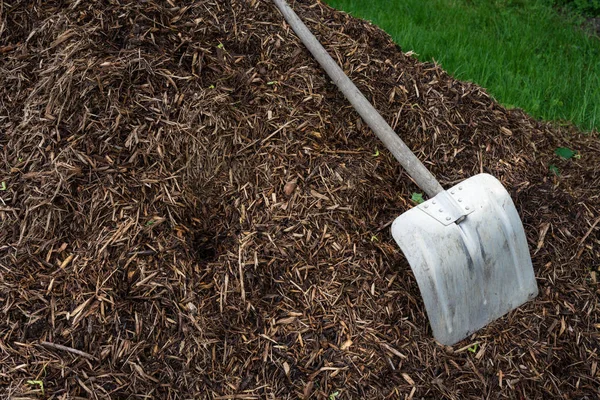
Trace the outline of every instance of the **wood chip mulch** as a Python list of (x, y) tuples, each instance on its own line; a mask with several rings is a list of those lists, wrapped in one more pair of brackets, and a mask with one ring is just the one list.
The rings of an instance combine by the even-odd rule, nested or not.
[[(455, 80), (435, 64), (419, 62), (377, 28), (318, 2), (294, 1), (293, 7), (391, 125), (446, 187), (480, 172), (492, 173), (508, 188), (523, 219), (541, 295), (453, 347), (440, 346), (432, 337), (414, 276), (388, 230), (393, 219), (414, 205), (410, 199), (416, 187), (321, 70), (269, 1), (247, 0), (53, 0), (3, 0), (0, 9), (0, 398), (338, 399), (420, 398), (431, 399), (596, 399), (600, 397), (600, 285), (600, 140), (597, 134), (536, 121), (519, 110), (506, 110), (475, 84)], [(564, 160), (554, 153), (559, 146), (577, 150), (578, 156)]]

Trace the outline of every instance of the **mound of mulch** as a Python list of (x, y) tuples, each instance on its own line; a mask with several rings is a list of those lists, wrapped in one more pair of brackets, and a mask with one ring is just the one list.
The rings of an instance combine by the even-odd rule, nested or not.
[[(433, 341), (414, 275), (388, 232), (393, 218), (413, 206), (411, 194), (419, 191), (320, 69), (270, 2), (253, 0), (129, 0), (4, 0), (0, 7), (0, 304), (0, 393), (3, 397), (88, 398), (218, 398), (222, 399), (335, 398), (543, 398), (594, 399), (600, 396), (599, 340), (600, 192), (600, 141), (597, 134), (538, 122), (520, 111), (503, 109), (480, 86), (455, 80), (435, 64), (421, 63), (395, 45), (382, 30), (319, 3), (295, 1), (294, 8), (391, 125), (446, 187), (482, 171), (495, 175), (507, 186), (524, 221), (541, 295), (452, 348)], [(579, 156), (564, 160), (554, 153), (559, 146), (575, 149)]]

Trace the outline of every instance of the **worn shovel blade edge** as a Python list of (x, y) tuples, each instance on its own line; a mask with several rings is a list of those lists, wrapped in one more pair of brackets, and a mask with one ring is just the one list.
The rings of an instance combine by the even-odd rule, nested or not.
[[(407, 259), (416, 278), (434, 336), (442, 344), (453, 345), (536, 296), (538, 291), (524, 229), (516, 208), (509, 194), (500, 182), (490, 174), (478, 174), (450, 188), (448, 192), (460, 193), (457, 199), (465, 200), (474, 210), (459, 224), (444, 225), (423, 211), (422, 207), (415, 207), (396, 218), (392, 225), (392, 235)], [(434, 204), (436, 196), (425, 203)]]

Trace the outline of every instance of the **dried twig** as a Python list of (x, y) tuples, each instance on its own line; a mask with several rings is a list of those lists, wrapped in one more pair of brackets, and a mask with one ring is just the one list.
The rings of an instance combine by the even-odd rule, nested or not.
[(82, 357), (92, 360), (97, 360), (97, 358), (93, 356), (88, 353), (66, 346), (58, 344), (48, 342), (44, 341), (41, 341), (40, 344), (45, 347), (48, 348), (57, 350), (64, 351), (81, 356)]

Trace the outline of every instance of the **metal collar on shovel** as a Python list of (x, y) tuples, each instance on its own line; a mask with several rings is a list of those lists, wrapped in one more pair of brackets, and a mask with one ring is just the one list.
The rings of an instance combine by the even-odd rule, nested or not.
[(422, 295), (434, 336), (442, 344), (453, 345), (489, 323), (538, 295), (538, 290), (522, 223), (510, 195), (497, 179), (487, 174), (479, 174), (465, 180), (446, 191), (397, 135), (335, 62), (284, 0), (273, 0), (284, 17), (308, 49), (364, 120), (422, 190), (426, 192), (430, 199), (399, 216), (392, 224), (392, 234), (412, 268)]

